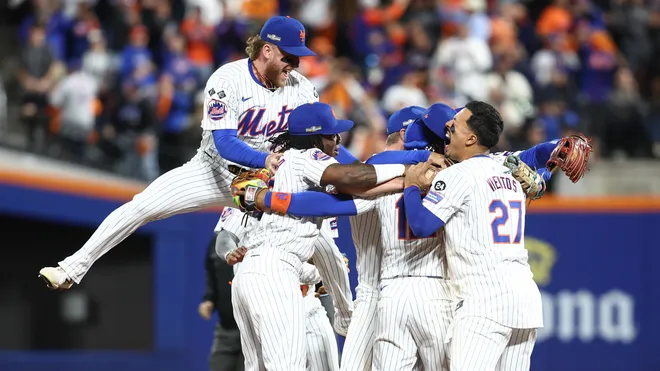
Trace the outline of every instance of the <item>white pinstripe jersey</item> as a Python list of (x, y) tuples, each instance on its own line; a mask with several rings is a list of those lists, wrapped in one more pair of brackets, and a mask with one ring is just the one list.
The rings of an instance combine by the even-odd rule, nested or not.
[(380, 271), (382, 250), (381, 233), (381, 221), (378, 213), (376, 209), (371, 209), (363, 213), (350, 217), (351, 230), (353, 240), (356, 250), (356, 260), (355, 264), (358, 275), (358, 285), (365, 285), (376, 290), (380, 281)]
[(519, 184), (498, 161), (486, 156), (476, 156), (437, 173), (430, 191), (424, 198), (423, 205), (444, 222), (449, 276), (456, 288), (459, 302), (455, 316), (477, 315), (486, 317), (511, 328), (534, 328), (543, 326), (540, 291), (533, 280), (524, 243), (525, 211), (525, 195)]
[(217, 152), (212, 135), (212, 130), (231, 129), (236, 129), (238, 138), (253, 148), (265, 152), (269, 151), (268, 139), (275, 134), (285, 131), (288, 127), (288, 116), (293, 109), (302, 104), (318, 101), (318, 94), (312, 84), (306, 78), (296, 71), (291, 71), (286, 85), (274, 91), (269, 90), (260, 84), (254, 75), (252, 69), (252, 62), (247, 58), (225, 64), (216, 70), (210, 77), (207, 82), (204, 93), (205, 97), (203, 117), (201, 124), (203, 130), (202, 139), (199, 150), (215, 156)]
[[(274, 247), (295, 254), (304, 262), (310, 259), (314, 250), (314, 243), (318, 236), (324, 218), (314, 217), (298, 217), (289, 215), (263, 214), (256, 233), (248, 234), (245, 245), (251, 248), (262, 247)], [(278, 170), (274, 180), (273, 191), (293, 193), (311, 190), (324, 190), (320, 183), (322, 175), (328, 166), (339, 163), (334, 159), (319, 149), (314, 148), (307, 150), (292, 149), (285, 151), (280, 161)]]
[(395, 193), (369, 200), (365, 199), (358, 199), (354, 200), (359, 213), (371, 209), (376, 209), (381, 225), (380, 235), (381, 235), (382, 254), (380, 270), (380, 279), (387, 279), (412, 276), (445, 277), (444, 258), (444, 247), (442, 243), (441, 231), (437, 231), (434, 235), (428, 238), (416, 238), (409, 229), (404, 210), (403, 193)]

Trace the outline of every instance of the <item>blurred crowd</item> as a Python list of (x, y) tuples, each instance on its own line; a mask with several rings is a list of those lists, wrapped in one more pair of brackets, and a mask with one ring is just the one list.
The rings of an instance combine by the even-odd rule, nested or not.
[(20, 119), (28, 137), (28, 149), (148, 180), (187, 161), (198, 143), (204, 83), (218, 65), (243, 57), (246, 38), (258, 32), (265, 19), (278, 13), (294, 16), (306, 25), (309, 45), (319, 56), (302, 59), (300, 69), (316, 86), (321, 100), (332, 105), (338, 115), (353, 119), (357, 124), (343, 141), (356, 156), (365, 158), (382, 149), (388, 115), (408, 105), (426, 106), (439, 101), (458, 107), (473, 99), (487, 101), (499, 109), (505, 122), (505, 133), (497, 147), (503, 150), (518, 149), (580, 131), (594, 137), (598, 157), (652, 158), (660, 156), (660, 0), (566, 0), (517, 2), (509, 0), (49, 0), (13, 1), (13, 13), (22, 16), (16, 28), (21, 47), (19, 72), (15, 75), (20, 86)]

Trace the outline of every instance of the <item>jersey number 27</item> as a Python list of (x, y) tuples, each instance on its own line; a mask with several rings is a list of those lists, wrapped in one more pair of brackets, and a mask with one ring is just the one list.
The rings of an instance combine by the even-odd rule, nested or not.
[[(501, 200), (497, 199), (492, 201), (489, 207), (489, 213), (497, 215), (491, 224), (494, 243), (499, 244), (517, 244), (521, 242), (522, 232), (522, 201), (509, 201), (508, 205)], [(512, 224), (508, 221), (516, 222), (517, 226), (513, 240), (513, 243), (511, 240)], [(516, 212), (517, 209), (517, 222), (514, 220)]]

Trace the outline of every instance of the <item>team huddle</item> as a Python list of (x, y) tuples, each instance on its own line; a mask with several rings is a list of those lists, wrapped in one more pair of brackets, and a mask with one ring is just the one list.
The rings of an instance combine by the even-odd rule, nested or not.
[[(273, 17), (266, 22), (259, 35), (248, 39), (247, 58), (221, 66), (206, 83), (202, 141), (197, 154), (189, 162), (159, 177), (135, 198), (110, 214), (82, 248), (53, 267), (42, 268), (40, 275), (52, 289), (66, 289), (80, 282), (96, 260), (147, 222), (212, 206), (226, 206), (218, 224), (217, 253), (236, 267), (232, 288), (232, 303), (241, 338), (246, 370), (528, 370), (538, 328), (543, 326), (541, 295), (533, 280), (524, 244), (526, 203), (543, 195), (545, 182), (560, 168), (575, 182), (585, 173), (591, 147), (585, 137), (573, 136), (514, 153), (490, 153), (503, 132), (503, 122), (496, 108), (476, 100), (457, 110), (439, 102), (428, 108), (408, 107), (393, 114), (388, 121), (386, 150), (362, 164), (340, 145), (340, 134), (352, 129), (353, 121), (337, 119), (330, 105), (318, 102), (319, 94), (306, 78), (296, 71), (300, 57), (315, 54), (305, 46), (304, 25), (291, 17)], [(359, 284), (353, 301), (343, 256), (334, 242), (337, 216), (350, 216)], [(334, 330), (313, 290), (321, 280), (335, 306)], [(346, 337), (340, 365), (334, 332)]]

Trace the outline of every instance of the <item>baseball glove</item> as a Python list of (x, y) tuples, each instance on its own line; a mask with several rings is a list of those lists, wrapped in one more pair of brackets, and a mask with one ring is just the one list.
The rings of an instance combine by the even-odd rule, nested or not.
[(261, 169), (256, 171), (242, 171), (232, 180), (231, 187), (231, 191), (233, 196), (233, 200), (237, 207), (244, 212), (254, 217), (259, 217), (263, 211), (257, 208), (255, 201), (258, 192), (263, 189), (267, 189), (271, 174), (267, 169)]
[(564, 171), (570, 180), (575, 183), (584, 175), (587, 170), (587, 166), (590, 155), (593, 150), (589, 139), (582, 135), (576, 134), (560, 139), (545, 166), (553, 173), (559, 168)]
[(517, 156), (513, 155), (510, 155), (505, 159), (504, 166), (511, 170), (511, 174), (522, 186), (524, 192), (525, 192), (529, 200), (535, 200), (542, 197), (546, 189), (546, 184), (542, 176), (532, 169)]

